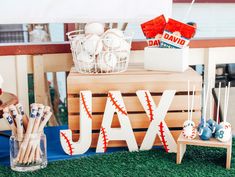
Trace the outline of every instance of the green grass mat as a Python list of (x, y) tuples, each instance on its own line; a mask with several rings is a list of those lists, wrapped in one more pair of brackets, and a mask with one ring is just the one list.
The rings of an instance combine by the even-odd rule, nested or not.
[[(149, 176), (172, 177), (223, 177), (221, 176), (230, 177), (235, 177), (235, 155), (233, 154), (232, 163), (232, 167), (229, 171), (225, 169), (226, 152), (225, 149), (188, 146), (187, 150), (181, 165), (176, 165), (176, 154), (167, 154), (161, 149), (138, 152), (118, 152), (110, 154), (96, 155), (90, 157), (86, 157), (73, 160), (66, 160), (49, 163), (47, 168), (34, 172), (20, 173), (11, 171), (9, 167), (0, 167), (0, 176), (27, 177), (33, 176), (46, 177), (52, 176), (57, 177), (88, 176), (94, 177), (95, 176), (105, 176), (109, 177), (118, 176), (128, 176), (132, 177), (139, 176)], [(235, 151), (235, 142), (233, 141), (233, 153)]]

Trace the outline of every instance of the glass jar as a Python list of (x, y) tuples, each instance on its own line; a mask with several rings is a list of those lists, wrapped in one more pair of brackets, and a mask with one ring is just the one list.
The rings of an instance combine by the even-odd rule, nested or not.
[(30, 134), (26, 135), (26, 134), (22, 137), (11, 136), (9, 141), (10, 145), (10, 161), (11, 169), (15, 171), (25, 172), (26, 171), (33, 171), (44, 168), (47, 166), (47, 155), (46, 138), (45, 134), (38, 133), (36, 134)]

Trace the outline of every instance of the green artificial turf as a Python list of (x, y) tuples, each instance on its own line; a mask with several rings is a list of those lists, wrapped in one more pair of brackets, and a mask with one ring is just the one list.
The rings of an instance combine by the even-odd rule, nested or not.
[[(48, 176), (60, 177), (81, 176), (105, 176), (109, 177), (116, 176), (131, 176), (129, 177), (140, 176), (142, 177), (147, 176), (176, 177), (187, 177), (191, 176), (196, 177), (235, 177), (235, 157), (234, 153), (232, 159), (232, 167), (229, 171), (225, 169), (226, 152), (225, 149), (211, 148), (188, 146), (187, 150), (181, 165), (176, 165), (176, 154), (167, 154), (161, 149), (157, 149), (148, 151), (136, 152), (117, 152), (109, 154), (97, 155), (71, 160), (60, 161), (49, 163), (47, 168), (34, 172), (20, 173), (11, 171), (9, 167), (0, 167), (0, 176), (23, 176), (21, 177), (37, 176), (41, 177)], [(235, 143), (233, 140), (233, 152), (235, 151)]]

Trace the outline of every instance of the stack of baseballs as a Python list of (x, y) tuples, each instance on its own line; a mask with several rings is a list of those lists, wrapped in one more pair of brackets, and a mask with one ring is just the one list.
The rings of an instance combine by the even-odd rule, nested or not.
[(110, 29), (104, 32), (104, 25), (99, 23), (88, 23), (85, 27), (85, 34), (80, 34), (76, 36), (70, 37), (71, 45), (73, 56), (75, 60), (75, 64), (78, 63), (78, 68), (89, 73), (98, 72), (104, 73), (107, 72), (111, 72), (118, 68), (120, 63), (123, 65), (122, 61), (123, 62), (128, 62), (131, 45), (130, 41), (125, 38), (123, 31), (116, 29)]
[(0, 96), (2, 93), (2, 89), (3, 79), (1, 75), (0, 76)]
[(40, 163), (45, 155), (41, 149), (40, 143), (44, 128), (49, 120), (52, 114), (50, 110), (50, 107), (35, 103), (31, 105), (31, 112), (29, 117), (24, 113), (23, 108), (21, 104), (13, 105), (8, 107), (3, 110), (4, 114), (2, 115), (8, 124), (12, 131), (12, 134), (15, 138), (14, 142), (19, 144), (14, 144), (14, 150), (17, 146), (18, 152), (14, 158), (14, 163), (19, 164), (25, 165), (33, 163)]

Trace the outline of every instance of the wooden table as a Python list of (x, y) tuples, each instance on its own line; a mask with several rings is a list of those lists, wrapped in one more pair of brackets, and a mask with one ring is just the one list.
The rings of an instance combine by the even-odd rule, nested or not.
[(186, 146), (189, 145), (201, 146), (208, 147), (226, 148), (227, 150), (226, 167), (228, 169), (230, 169), (231, 162), (232, 146), (232, 138), (230, 141), (226, 142), (221, 142), (214, 138), (211, 138), (210, 141), (205, 141), (201, 140), (198, 136), (193, 140), (190, 140), (183, 137), (182, 133), (181, 133), (177, 141), (177, 157), (176, 162), (177, 164), (181, 164), (182, 159), (186, 151)]
[(3, 110), (6, 107), (12, 104), (16, 104), (18, 103), (18, 99), (16, 95), (15, 97), (15, 95), (10, 93), (4, 92), (0, 97), (0, 130), (4, 130), (8, 129), (8, 126), (2, 118)]

